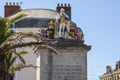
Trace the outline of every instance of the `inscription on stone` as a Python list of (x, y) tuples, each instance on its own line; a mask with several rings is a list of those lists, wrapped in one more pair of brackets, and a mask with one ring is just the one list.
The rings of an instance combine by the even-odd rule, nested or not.
[(49, 68), (47, 64), (46, 67), (44, 74), (45, 74), (47, 78), (49, 75), (49, 74), (53, 74), (50, 76), (52, 76), (52, 80), (79, 80), (82, 74), (82, 70), (80, 65), (53, 65), (50, 67)]

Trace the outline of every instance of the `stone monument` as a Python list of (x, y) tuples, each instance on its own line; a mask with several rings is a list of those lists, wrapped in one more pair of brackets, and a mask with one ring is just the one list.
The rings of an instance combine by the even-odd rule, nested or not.
[[(48, 49), (44, 48), (41, 47), (40, 51), (37, 52), (37, 58), (34, 54), (33, 56), (34, 51), (30, 48), (25, 48), (30, 54), (27, 55), (29, 56), (25, 56), (26, 63), (35, 64), (34, 60), (36, 60), (37, 66), (39, 67), (36, 71), (29, 68), (28, 68), (16, 73), (16, 80), (87, 80), (87, 53), (91, 48), (92, 47), (85, 44), (84, 43), (82, 28), (81, 30), (74, 21), (72, 21), (71, 13), (71, 8), (70, 4), (58, 4), (56, 8), (56, 10), (46, 9), (39, 8), (35, 9), (20, 9), (20, 7), (19, 5), (14, 3), (11, 6), (11, 1), (9, 4), (7, 3), (4, 8), (5, 8), (5, 17), (11, 16), (9, 17), (12, 19), (16, 16), (21, 14), (25, 14), (26, 16), (22, 19), (16, 22), (11, 28), (20, 32), (29, 32), (36, 33), (39, 37), (38, 41), (42, 40), (47, 41), (54, 42), (54, 41), (58, 43), (48, 45), (56, 49), (59, 53), (60, 54), (55, 54), (55, 53)], [(25, 41), (32, 41), (32, 39), (28, 40)], [(10, 14), (13, 13), (15, 14)], [(23, 75), (26, 74), (28, 75)]]
[[(71, 22), (71, 16), (68, 16), (65, 12), (65, 11), (69, 12), (70, 5), (66, 6), (66, 3), (65, 6), (61, 5), (63, 6), (58, 5), (57, 9), (60, 9), (56, 11), (60, 12), (58, 13), (55, 21), (51, 21), (48, 23), (49, 25), (46, 32), (47, 35), (45, 37), (41, 38), (42, 40), (54, 42), (55, 40), (57, 43), (48, 45), (56, 49), (59, 53), (60, 54), (56, 54), (51, 51), (51, 50), (44, 48), (43, 48), (38, 52), (37, 57), (37, 66), (41, 67), (39, 68), (37, 68), (37, 80), (87, 80), (87, 53), (91, 48), (91, 46), (85, 45), (84, 42), (83, 38), (83, 34), (82, 30), (78, 27), (76, 25), (72, 20)], [(71, 15), (70, 13), (69, 15)]]
[[(83, 43), (83, 41), (73, 40), (65, 40), (57, 39), (57, 42), (57, 43), (50, 46), (54, 47), (59, 53), (60, 54), (54, 54), (52, 51), (44, 49), (44, 48), (40, 50), (39, 54), (37, 56), (37, 66), (41, 67), (37, 69), (37, 80), (87, 80), (87, 53), (91, 48), (91, 46), (88, 46)], [(52, 40), (52, 41), (56, 41), (56, 40)]]

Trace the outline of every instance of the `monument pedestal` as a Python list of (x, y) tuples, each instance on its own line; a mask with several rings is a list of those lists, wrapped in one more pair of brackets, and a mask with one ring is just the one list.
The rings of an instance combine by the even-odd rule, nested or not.
[(37, 69), (37, 80), (87, 80), (87, 53), (91, 48), (91, 46), (89, 46), (85, 45), (82, 41), (72, 40), (56, 40), (59, 41), (55, 44), (50, 45), (55, 48), (59, 53), (60, 54), (56, 54), (51, 51), (48, 49), (41, 49), (39, 53), (41, 54), (37, 54), (37, 66), (41, 67)]

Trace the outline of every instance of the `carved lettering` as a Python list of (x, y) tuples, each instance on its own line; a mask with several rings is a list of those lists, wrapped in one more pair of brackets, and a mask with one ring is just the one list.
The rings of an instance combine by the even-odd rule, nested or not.
[(45, 75), (49, 75), (49, 73), (50, 71), (52, 75), (52, 79), (55, 80), (53, 79), (60, 80), (62, 79), (67, 80), (74, 80), (72, 79), (77, 80), (79, 80), (81, 75), (82, 75), (82, 72), (81, 65), (54, 65), (50, 67), (49, 68), (47, 64), (46, 67), (45, 72), (44, 70)]

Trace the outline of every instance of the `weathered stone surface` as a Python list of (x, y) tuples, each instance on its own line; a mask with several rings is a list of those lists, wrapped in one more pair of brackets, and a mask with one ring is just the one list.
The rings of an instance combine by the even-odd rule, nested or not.
[[(58, 42), (56, 44), (50, 45), (53, 46), (59, 53), (60, 54), (55, 54), (49, 50), (43, 49), (41, 49), (38, 55), (37, 62), (40, 62), (36, 65), (41, 67), (37, 71), (37, 80), (87, 80), (87, 53), (90, 49), (91, 47), (84, 44), (83, 43), (83, 42), (72, 40), (57, 40)], [(55, 41), (55, 40), (51, 40), (51, 41)]]

